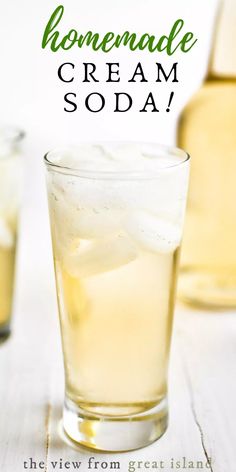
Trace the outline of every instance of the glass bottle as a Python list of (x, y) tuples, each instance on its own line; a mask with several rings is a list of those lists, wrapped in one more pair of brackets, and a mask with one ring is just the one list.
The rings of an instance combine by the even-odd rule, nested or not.
[(181, 268), (181, 275), (179, 283), (179, 296), (183, 300), (192, 304), (220, 308), (236, 306), (236, 54), (235, 50), (236, 34), (236, 0), (224, 0), (217, 27), (207, 76), (202, 86), (184, 109), (179, 120), (177, 136), (178, 145), (188, 151), (192, 157), (189, 198), (182, 253)]

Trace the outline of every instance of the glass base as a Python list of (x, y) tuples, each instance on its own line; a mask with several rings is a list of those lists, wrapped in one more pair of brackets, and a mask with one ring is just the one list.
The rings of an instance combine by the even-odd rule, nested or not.
[(222, 275), (197, 271), (183, 270), (179, 276), (178, 287), (178, 296), (183, 302), (197, 307), (201, 307), (211, 309), (230, 309), (236, 307), (236, 277), (226, 277), (223, 273)]
[(163, 435), (167, 428), (168, 424), (168, 415), (167, 402), (165, 397), (158, 405), (151, 409), (138, 414), (127, 416), (106, 416), (91, 413), (81, 408), (69, 399), (66, 399), (63, 412), (63, 425), (65, 432), (73, 442), (91, 449), (95, 449), (99, 451), (114, 452), (130, 451), (144, 447), (155, 441)]
[(8, 324), (4, 324), (6, 325), (0, 325), (0, 344), (9, 338), (9, 337), (11, 333), (10, 325)]

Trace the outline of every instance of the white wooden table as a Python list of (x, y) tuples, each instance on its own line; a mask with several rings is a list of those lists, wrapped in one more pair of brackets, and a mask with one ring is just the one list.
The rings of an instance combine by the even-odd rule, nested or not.
[[(73, 462), (82, 462), (78, 470), (111, 470), (113, 460), (120, 462), (120, 470), (129, 472), (155, 470), (207, 470), (218, 472), (235, 472), (236, 468), (236, 312), (221, 313), (194, 311), (179, 306), (176, 310), (170, 369), (170, 423), (167, 433), (157, 442), (142, 450), (121, 454), (99, 454), (88, 451), (71, 449), (62, 439), (59, 424), (63, 399), (63, 379), (62, 360), (53, 277), (46, 206), (46, 200), (43, 196), (39, 203), (26, 198), (27, 203), (22, 215), (22, 227), (20, 244), (13, 335), (0, 349), (0, 472), (18, 472), (26, 470), (43, 470), (49, 472), (53, 470), (74, 470)], [(98, 462), (97, 469), (88, 469), (88, 459), (95, 456)], [(30, 469), (30, 457), (35, 462)], [(27, 191), (30, 196), (32, 190), (29, 185)], [(39, 181), (39, 186), (43, 188), (43, 183)], [(201, 461), (205, 466), (201, 469)]]

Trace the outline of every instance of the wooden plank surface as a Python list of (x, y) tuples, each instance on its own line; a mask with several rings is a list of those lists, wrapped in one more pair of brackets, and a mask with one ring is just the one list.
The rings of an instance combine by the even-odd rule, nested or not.
[[(47, 215), (46, 200), (44, 195), (39, 203), (30, 200), (23, 211), (19, 254), (14, 324), (14, 331), (10, 340), (0, 347), (0, 472), (19, 472), (25, 470), (24, 463), (29, 469), (29, 459), (32, 458), (37, 467), (31, 469), (47, 472), (54, 470), (74, 470), (73, 462), (81, 462), (79, 470), (84, 471), (88, 470), (88, 458), (95, 456), (98, 462), (97, 470), (103, 470), (107, 462), (107, 471), (112, 461), (120, 461), (120, 470), (133, 472), (148, 470), (143, 463), (155, 461), (160, 470), (162, 460), (165, 471), (186, 470), (183, 458), (191, 465), (187, 470), (210, 470), (214, 472), (234, 472), (236, 460), (235, 446), (236, 442), (235, 420), (236, 406), (236, 312), (220, 313), (194, 311), (178, 305), (176, 312), (171, 356), (170, 375), (170, 423), (167, 433), (156, 443), (142, 450), (121, 454), (99, 454), (69, 447), (61, 437), (60, 421), (63, 398), (63, 378), (62, 361), (53, 276)], [(204, 469), (197, 468), (197, 462), (204, 462)], [(70, 469), (66, 469), (64, 465), (65, 460), (69, 463)]]

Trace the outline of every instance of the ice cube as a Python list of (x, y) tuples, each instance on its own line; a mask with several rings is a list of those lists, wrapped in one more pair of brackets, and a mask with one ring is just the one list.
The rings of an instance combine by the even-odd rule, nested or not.
[(133, 240), (135, 242), (145, 250), (154, 252), (165, 253), (173, 252), (179, 245), (181, 240), (181, 230), (178, 226), (171, 222), (170, 222), (144, 211), (136, 211), (128, 215), (124, 223), (123, 227), (126, 232)]
[(82, 210), (77, 212), (77, 221), (73, 220), (72, 224), (74, 224), (74, 230), (76, 230), (76, 234), (79, 238), (83, 239), (98, 238), (105, 237), (110, 234), (117, 233), (120, 228), (119, 223), (119, 216), (116, 212), (109, 209), (105, 209), (101, 208), (102, 209)]
[(68, 252), (64, 254), (64, 266), (71, 276), (76, 277), (86, 277), (114, 270), (135, 260), (138, 254), (135, 246), (129, 239), (129, 238), (123, 235), (118, 235), (116, 237), (99, 241), (88, 242), (82, 241), (78, 249), (70, 253)]
[(14, 237), (12, 232), (9, 226), (5, 220), (1, 217), (0, 218), (0, 247), (7, 249), (9, 249), (13, 246), (14, 242)]
[(77, 176), (68, 176), (57, 174), (59, 175), (53, 175), (51, 179), (50, 186), (51, 190), (50, 195), (54, 200), (58, 200), (63, 201), (71, 207), (85, 209), (99, 209), (110, 207), (115, 207), (112, 204), (112, 199), (114, 183), (113, 181), (110, 182), (105, 180), (95, 179), (84, 179)]
[(58, 229), (58, 238), (61, 234), (70, 238), (91, 239), (105, 237), (109, 236), (111, 234), (118, 233), (120, 229), (120, 223), (121, 215), (119, 211), (112, 210), (108, 207), (94, 208), (81, 208), (79, 204), (78, 205), (72, 204), (72, 202), (63, 197), (59, 198), (56, 200), (52, 198), (51, 203), (52, 209), (54, 213), (55, 224)]

